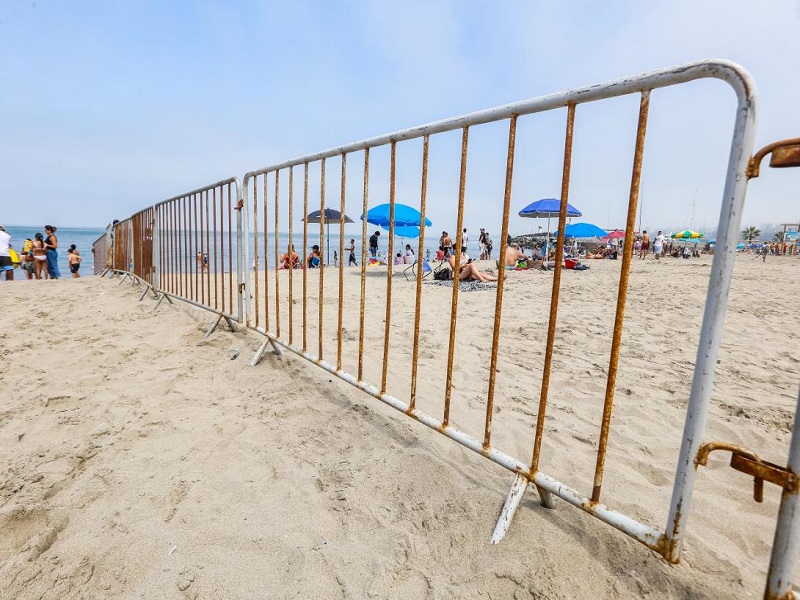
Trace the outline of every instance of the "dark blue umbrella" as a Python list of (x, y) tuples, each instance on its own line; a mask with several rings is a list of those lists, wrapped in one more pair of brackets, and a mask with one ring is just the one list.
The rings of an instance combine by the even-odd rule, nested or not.
[[(341, 219), (342, 213), (336, 209), (326, 208), (323, 215), (322, 210), (316, 210), (310, 213), (300, 221), (305, 221), (308, 223), (316, 224), (323, 223), (327, 224), (328, 233), (327, 238), (327, 262), (330, 263), (330, 224), (333, 223), (334, 225), (341, 224)], [(354, 221), (348, 216), (344, 214), (344, 223), (353, 223)], [(344, 235), (342, 231), (339, 235)]]
[[(419, 227), (421, 223), (421, 213), (414, 208), (403, 204), (395, 204), (394, 221), (395, 228), (413, 226)], [(366, 214), (366, 221), (373, 224), (381, 226), (388, 230), (390, 223), (390, 204), (383, 204), (370, 209)], [(425, 226), (431, 226), (432, 222), (426, 218), (425, 221)], [(365, 215), (361, 215), (361, 219), (365, 220)]]
[[(549, 249), (549, 235), (550, 217), (559, 217), (561, 201), (553, 198), (548, 198), (535, 201), (518, 212), (519, 216), (529, 218), (548, 218), (547, 231), (548, 242), (546, 248), (546, 260)], [(578, 209), (567, 203), (567, 217), (579, 217), (583, 215)]]
[[(590, 223), (577, 223), (565, 226), (565, 236), (571, 238), (600, 238), (609, 235), (606, 231), (595, 225)], [(557, 230), (554, 235), (558, 237), (559, 233)]]
[[(529, 218), (543, 218), (558, 217), (560, 213), (560, 209), (561, 201), (557, 199), (552, 198), (548, 199), (543, 199), (533, 202), (518, 212), (519, 216)], [(567, 217), (579, 217), (583, 215), (578, 209), (567, 203)]]

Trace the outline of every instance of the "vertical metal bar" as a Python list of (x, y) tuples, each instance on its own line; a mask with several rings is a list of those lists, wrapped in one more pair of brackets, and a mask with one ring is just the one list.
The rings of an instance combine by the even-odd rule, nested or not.
[(303, 262), (302, 281), (303, 296), (302, 303), (302, 333), (303, 341), (302, 346), (303, 352), (307, 352), (307, 276), (308, 266), (306, 262), (308, 235), (308, 224), (307, 220), (308, 210), (308, 162), (304, 162), (304, 170), (303, 219), (303, 247), (302, 258)]
[[(318, 358), (323, 359), (323, 318), (324, 296), (324, 265), (325, 261), (320, 259), (319, 278), (318, 318)], [(322, 218), (320, 220), (320, 257), (324, 256), (323, 251), (325, 244), (324, 218), (325, 212), (325, 166), (326, 162), (324, 158), (321, 161), (321, 180), (320, 203), (320, 213)]]
[(454, 258), (453, 289), (452, 298), (447, 367), (446, 377), (445, 400), (443, 420), (443, 427), (449, 426), (450, 406), (452, 393), (453, 365), (455, 346), (458, 299), (460, 280), (460, 266), (463, 220), (467, 162), (468, 137), (469, 127), (464, 127), (462, 136), (460, 181), (459, 188), (456, 248)]
[(421, 313), (422, 281), (424, 273), (424, 248), (427, 190), (427, 180), (429, 145), (429, 135), (425, 135), (423, 141), (422, 180), (421, 184), (420, 219), (420, 233), (416, 265), (416, 293), (413, 346), (412, 351), (412, 366), (409, 411), (415, 411), (417, 380), (417, 373), (419, 349), (419, 336)]
[[(792, 490), (783, 489), (780, 507), (771, 554), (767, 585), (764, 595), (765, 600), (777, 600), (791, 597), (793, 574), (794, 569), (800, 549), (800, 500), (797, 489)], [(800, 471), (800, 425), (797, 420), (800, 413), (800, 392), (797, 402), (787, 463), (787, 470), (796, 476)]]
[(513, 175), (517, 115), (513, 115), (510, 120), (503, 211), (501, 230), (500, 257), (499, 264), (491, 354), (483, 447), (487, 451), (491, 445), (491, 432), (497, 368), (500, 340), (500, 332), (502, 316), (503, 290), (505, 275), (505, 252), (507, 244), (508, 225), (510, 214), (510, 204)]
[(213, 206), (212, 210), (213, 220), (213, 240), (214, 290), (214, 309), (217, 310), (219, 306), (219, 290), (218, 259), (217, 236), (217, 187), (214, 187), (213, 192)]
[[(220, 280), (221, 290), (221, 306), (222, 312), (226, 312), (225, 291), (225, 230), (224, 207), (224, 188), (220, 188), (219, 209), (220, 235), (219, 243), (220, 245), (220, 256), (221, 276)], [(230, 184), (228, 184), (228, 189), (230, 189)]]
[(340, 224), (339, 262), (338, 295), (337, 350), (337, 370), (341, 370), (342, 366), (342, 337), (343, 315), (343, 291), (344, 279), (343, 275), (344, 261), (344, 237), (345, 209), (346, 201), (345, 197), (346, 183), (346, 153), (341, 155), (341, 191)]
[(179, 200), (175, 200), (171, 202), (171, 223), (172, 225), (171, 240), (173, 255), (173, 265), (172, 292), (179, 295), (180, 277), (180, 255), (179, 242), (180, 238), (179, 213)]
[(634, 229), (638, 204), (644, 148), (649, 108), (650, 90), (644, 90), (641, 95), (639, 115), (630, 190), (623, 255), (620, 275), (616, 310), (602, 420), (591, 501), (599, 503), (600, 499), (603, 475), (615, 390), (627, 293), (629, 285), (629, 276), (633, 255)]
[(292, 257), (294, 252), (293, 243), (293, 167), (289, 167), (289, 186), (288, 209), (288, 221), (289, 219), (288, 234), (289, 238), (287, 250), (289, 257), (288, 290), (288, 314), (289, 344), (293, 344), (293, 280), (294, 262)]
[(364, 160), (362, 230), (361, 261), (360, 292), (360, 316), (359, 337), (358, 360), (358, 382), (363, 381), (363, 357), (365, 314), (365, 287), (366, 273), (367, 251), (366, 247), (367, 241), (367, 223), (368, 201), (369, 179), (369, 148), (364, 148)]
[[(253, 245), (254, 249), (253, 266), (253, 271), (254, 291), (252, 295), (254, 302), (254, 313), (255, 326), (258, 327), (260, 320), (259, 299), (260, 291), (259, 286), (258, 265), (259, 261), (258, 244), (258, 209), (257, 186), (257, 176), (252, 178), (253, 192)], [(250, 270), (250, 265), (246, 265), (246, 269)], [(268, 330), (268, 321), (265, 326), (265, 329)]]
[(275, 280), (275, 312), (276, 336), (280, 338), (280, 293), (279, 295), (280, 288), (278, 264), (279, 260), (279, 177), (280, 171), (275, 171), (275, 205), (274, 216), (275, 230), (274, 234), (275, 238), (274, 249), (275, 262), (274, 266)]
[(199, 218), (200, 228), (199, 232), (200, 238), (200, 254), (201, 252), (200, 272), (201, 303), (205, 304), (206, 300), (206, 291), (207, 273), (208, 269), (205, 260), (207, 249), (204, 237), (204, 232), (207, 232), (208, 228), (207, 220), (204, 220), (203, 207), (205, 201), (207, 201), (207, 191), (199, 193)]
[(268, 252), (268, 173), (263, 173), (263, 243), (264, 285), (265, 329), (269, 331), (270, 316), (268, 288), (269, 287), (268, 266), (269, 257)]
[(183, 266), (182, 270), (183, 274), (182, 291), (182, 295), (188, 299), (192, 298), (191, 297), (190, 279), (189, 281), (190, 269), (189, 257), (190, 249), (190, 238), (191, 234), (190, 230), (189, 211), (189, 196), (182, 197), (183, 211), (183, 243), (182, 256)]
[(667, 544), (663, 555), (671, 562), (679, 562), (682, 540), (690, 509), (696, 470), (694, 461), (703, 439), (715, 374), (736, 252), (747, 185), (746, 169), (753, 152), (756, 115), (755, 88), (743, 85), (737, 88), (738, 101), (736, 122), (732, 141), (717, 233), (717, 240), (710, 274), (702, 327), (686, 418), (666, 530)]
[(197, 302), (200, 295), (200, 276), (198, 267), (197, 254), (199, 246), (198, 239), (198, 202), (197, 193), (192, 194), (192, 200), (191, 209), (193, 213), (194, 243), (192, 254), (192, 262), (194, 266), (194, 295), (193, 300)]
[(562, 175), (561, 201), (558, 226), (560, 234), (557, 239), (554, 276), (552, 285), (550, 311), (539, 407), (531, 468), (531, 474), (535, 473), (538, 469), (545, 420), (555, 338), (563, 254), (564, 240), (563, 232), (566, 224), (566, 219), (570, 180), (573, 134), (574, 130), (575, 104), (571, 102), (568, 107), (563, 168)]
[[(205, 196), (205, 220), (206, 236), (205, 253), (208, 254), (211, 252), (210, 245), (211, 225), (209, 215), (210, 206), (209, 197), (209, 191), (206, 189)], [(210, 256), (206, 264), (205, 255), (204, 256), (204, 263), (206, 266), (205, 270), (206, 274), (207, 305), (211, 307), (211, 261)]]
[[(229, 182), (228, 187), (228, 245), (229, 267), (229, 285), (228, 289), (229, 295), (229, 309), (232, 314), (233, 312), (233, 247), (232, 234), (233, 228), (232, 209), (231, 186)], [(245, 274), (250, 265), (245, 265), (244, 272), (239, 268), (237, 259), (237, 281), (241, 275)], [(237, 231), (237, 258), (241, 252), (240, 241)], [(236, 212), (239, 214), (245, 209), (243, 209)], [(249, 243), (246, 239), (243, 243)], [(238, 215), (237, 222), (238, 224)]]
[(394, 222), (395, 209), (396, 171), (396, 140), (391, 140), (391, 147), (390, 171), (389, 226), (388, 252), (387, 267), (387, 279), (384, 336), (384, 348), (382, 370), (381, 394), (386, 393), (389, 353), (389, 346), (391, 315), (393, 264), (394, 257), (393, 254), (394, 232), (395, 227)]

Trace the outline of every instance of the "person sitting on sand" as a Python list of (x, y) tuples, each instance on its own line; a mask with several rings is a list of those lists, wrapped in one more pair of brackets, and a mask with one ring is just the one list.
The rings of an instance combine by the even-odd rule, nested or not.
[(318, 245), (313, 245), (310, 253), (307, 258), (307, 266), (310, 268), (319, 268), (321, 261), (321, 257), (320, 250)]
[(514, 268), (518, 266), (521, 261), (527, 261), (528, 257), (520, 250), (517, 244), (513, 244), (506, 248), (505, 259), (505, 266)]
[[(497, 281), (497, 277), (484, 272), (479, 271), (476, 265), (471, 259), (464, 260), (459, 273), (459, 281), (466, 281), (494, 282)], [(455, 271), (455, 258), (453, 254), (449, 258), (450, 267)]]
[(290, 250), (284, 253), (280, 258), (280, 265), (279, 269), (284, 270), (282, 269), (299, 268), (301, 263), (299, 256), (295, 251), (293, 245), (291, 245)]

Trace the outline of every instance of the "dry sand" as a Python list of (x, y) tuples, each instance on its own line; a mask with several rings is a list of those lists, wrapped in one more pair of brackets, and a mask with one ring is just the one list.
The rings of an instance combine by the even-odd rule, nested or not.
[[(780, 492), (768, 484), (763, 505), (752, 500), (752, 480), (728, 467), (726, 454), (715, 455), (699, 475), (683, 563), (674, 567), (626, 536), (559, 500), (555, 511), (541, 508), (533, 491), (527, 495), (503, 544), (487, 544), (512, 478), (508, 472), (342, 382), (297, 356), (268, 354), (256, 369), (247, 362), (264, 338), (252, 332), (219, 331), (201, 341), (213, 315), (181, 303), (151, 312), (152, 301), (138, 302), (139, 290), (107, 278), (2, 284), (0, 412), (0, 597), (5, 598), (564, 598), (744, 598), (761, 596)], [(711, 258), (634, 263), (602, 501), (661, 530), (665, 525)], [(800, 376), (797, 300), (800, 295), (800, 259), (738, 257), (707, 437), (749, 446), (767, 460), (784, 463)], [(587, 494), (591, 489), (620, 261), (593, 261), (588, 272), (565, 272), (541, 469)], [(506, 285), (493, 440), (498, 449), (529, 462), (539, 397), (552, 273), (512, 272)], [(494, 300), (492, 290), (460, 294), (452, 420), (454, 425), (482, 438)], [(418, 407), (441, 418), (451, 290), (425, 284)], [(414, 309), (413, 283), (394, 277), (387, 391), (407, 402)], [(365, 379), (380, 385), (383, 362), (385, 271), (368, 272)], [(345, 279), (342, 367), (357, 372), (359, 271), (347, 270)], [(325, 273), (324, 358), (336, 363), (336, 272)], [(309, 273), (308, 347), (317, 351), (317, 273)], [(302, 344), (301, 277), (294, 272), (293, 342)], [(286, 273), (282, 273), (282, 335), (288, 336)]]

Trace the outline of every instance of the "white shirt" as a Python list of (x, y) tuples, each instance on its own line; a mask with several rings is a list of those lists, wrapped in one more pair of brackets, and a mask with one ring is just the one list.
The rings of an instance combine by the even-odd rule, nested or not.
[(665, 236), (663, 234), (657, 236), (654, 241), (654, 246), (658, 248), (662, 247), (665, 240)]
[(11, 236), (4, 231), (0, 231), (0, 256), (10, 256), (9, 252), (9, 248), (11, 240)]

